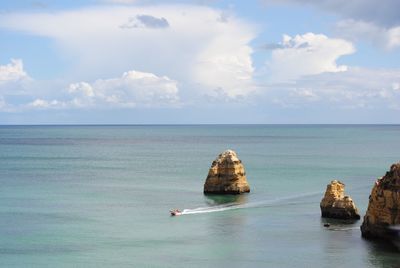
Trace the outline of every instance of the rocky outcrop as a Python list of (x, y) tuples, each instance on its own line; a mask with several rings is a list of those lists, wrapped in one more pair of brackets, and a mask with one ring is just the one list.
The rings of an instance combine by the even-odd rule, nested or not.
[(245, 172), (244, 167), (242, 163), (238, 158), (236, 153), (232, 150), (227, 150), (219, 155), (213, 162), (210, 169), (206, 180), (204, 186), (204, 193), (221, 194), (239, 194), (251, 191), (247, 181)]
[(400, 224), (400, 162), (391, 166), (390, 171), (387, 172), (385, 176), (376, 181), (369, 198), (369, 203), (367, 211), (365, 215), (361, 230), (363, 237), (370, 238), (379, 238), (392, 240), (394, 236), (393, 235)]
[(345, 185), (341, 182), (337, 180), (333, 180), (327, 187), (324, 197), (321, 201), (320, 205), (322, 216), (327, 218), (346, 219), (360, 219), (360, 216), (356, 207), (352, 199), (348, 196), (344, 196), (344, 191)]

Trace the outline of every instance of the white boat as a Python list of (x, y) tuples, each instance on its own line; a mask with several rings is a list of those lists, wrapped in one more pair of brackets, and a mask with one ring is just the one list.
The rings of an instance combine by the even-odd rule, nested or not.
[(178, 209), (172, 209), (174, 210), (170, 210), (171, 216), (178, 216), (182, 215), (182, 211), (181, 211)]

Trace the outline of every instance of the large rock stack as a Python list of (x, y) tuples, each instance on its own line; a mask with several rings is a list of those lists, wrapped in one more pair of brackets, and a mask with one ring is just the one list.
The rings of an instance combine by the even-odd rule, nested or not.
[(361, 229), (363, 237), (370, 238), (379, 238), (392, 240), (394, 236), (393, 235), (398, 232), (396, 230), (400, 224), (400, 163), (392, 165), (390, 169), (384, 177), (376, 181), (369, 198), (369, 204)]
[(337, 180), (333, 180), (327, 187), (325, 194), (320, 204), (321, 212), (323, 217), (329, 218), (344, 219), (360, 219), (360, 216), (356, 207), (352, 199), (348, 196), (344, 196), (344, 191), (345, 185), (341, 182)]
[(213, 162), (210, 169), (206, 180), (204, 186), (204, 193), (209, 194), (209, 193), (216, 194), (239, 194), (251, 191), (246, 178), (246, 174), (242, 162), (238, 158), (236, 153), (232, 150), (227, 150), (219, 155)]

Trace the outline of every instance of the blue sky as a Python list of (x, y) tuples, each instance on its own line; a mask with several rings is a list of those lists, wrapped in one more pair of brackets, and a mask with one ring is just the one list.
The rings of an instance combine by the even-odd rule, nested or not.
[(113, 124), (284, 123), (399, 123), (397, 115), (400, 109), (400, 18), (396, 13), (400, 8), (400, 2), (393, 0), (380, 1), (374, 0), (323, 0), (319, 1), (303, 0), (215, 1), (94, 0), (80, 1), (21, 1), (0, 1), (0, 124)]

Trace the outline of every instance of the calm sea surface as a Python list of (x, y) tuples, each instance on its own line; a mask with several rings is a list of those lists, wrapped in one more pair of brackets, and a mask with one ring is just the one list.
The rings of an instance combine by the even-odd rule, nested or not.
[[(347, 225), (333, 221), (329, 229), (322, 227), (325, 221), (320, 218), (319, 204), (327, 183), (336, 178), (346, 183), (347, 194), (351, 195), (363, 216), (368, 204), (368, 198), (375, 179), (383, 175), (392, 163), (400, 161), (400, 126), (275, 126), (271, 125), (211, 126), (0, 126), (0, 267), (400, 267), (400, 254), (395, 248), (362, 239), (359, 228), (361, 221)], [(204, 196), (201, 190), (212, 161), (224, 149), (235, 149), (244, 164), (252, 192), (238, 197)], [(170, 217), (168, 211), (172, 208), (180, 208), (192, 213), (178, 217)]]

